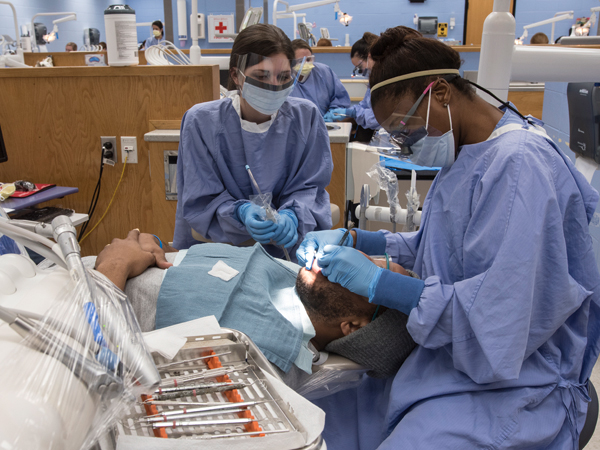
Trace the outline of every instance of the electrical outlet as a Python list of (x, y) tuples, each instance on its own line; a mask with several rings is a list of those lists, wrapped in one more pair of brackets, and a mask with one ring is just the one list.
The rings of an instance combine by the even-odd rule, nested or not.
[(101, 148), (104, 153), (103, 163), (113, 166), (117, 163), (117, 143), (116, 136), (101, 136)]
[(447, 37), (448, 23), (438, 23), (438, 27), (437, 34), (438, 37)]
[(122, 161), (124, 161), (127, 156), (127, 164), (134, 164), (138, 163), (137, 148), (137, 138), (134, 136), (121, 136), (121, 147)]

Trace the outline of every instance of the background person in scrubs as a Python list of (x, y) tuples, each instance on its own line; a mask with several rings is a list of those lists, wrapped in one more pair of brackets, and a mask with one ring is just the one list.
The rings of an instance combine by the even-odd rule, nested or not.
[(338, 78), (330, 67), (324, 64), (316, 62), (310, 46), (303, 39), (297, 39), (291, 42), (297, 59), (307, 58), (302, 71), (299, 81), (290, 95), (292, 97), (304, 98), (313, 102), (319, 109), (323, 116), (331, 109), (344, 108), (350, 107), (350, 98), (348, 93)]
[[(274, 243), (288, 248), (293, 259), (298, 245), (308, 231), (330, 229), (332, 224), (329, 196), (325, 189), (330, 182), (333, 166), (327, 131), (319, 109), (309, 100), (287, 97), (294, 87), (296, 62), (290, 40), (280, 29), (272, 25), (257, 24), (244, 29), (236, 38), (231, 52), (229, 88), (233, 89), (226, 98), (196, 105), (185, 114), (182, 121), (177, 170), (178, 200), (174, 241), (174, 247), (178, 249), (188, 248), (197, 242), (192, 236), (192, 229), (211, 241), (239, 245), (253, 239), (263, 244)], [(264, 212), (250, 202), (251, 197), (258, 194), (246, 170), (246, 164), (250, 167), (262, 193), (272, 193), (272, 205), (279, 214), (277, 223), (265, 219)], [(283, 250), (273, 245), (265, 245), (272, 256), (283, 257)]]
[[(342, 121), (354, 121), (358, 127), (351, 140), (355, 140), (367, 142), (371, 139), (374, 130), (377, 130), (380, 126), (376, 119), (371, 106), (371, 94), (370, 85), (367, 85), (367, 90), (362, 101), (355, 105), (345, 108), (337, 108), (330, 111), (324, 116), (325, 122)], [(355, 68), (353, 73), (367, 78), (373, 65), (373, 61), (370, 56), (370, 46), (377, 40), (377, 36), (372, 33), (366, 32), (361, 39), (354, 43), (351, 49), (351, 61)]]
[[(407, 328), (418, 345), (391, 381), (382, 384), (367, 380), (356, 390), (324, 400), (322, 405), (329, 414), (324, 436), (330, 448), (429, 449), (446, 448), (577, 449), (588, 406), (588, 380), (598, 356), (600, 337), (600, 279), (588, 227), (598, 201), (598, 194), (546, 134), (537, 119), (527, 119), (505, 104), (500, 110), (477, 96), (468, 82), (459, 76), (460, 56), (454, 49), (404, 26), (387, 30), (370, 49), (375, 64), (370, 78), (375, 115), (400, 148), (420, 165), (442, 166), (425, 200), (419, 232), (408, 233), (370, 232), (359, 230), (341, 246), (337, 246), (340, 230), (309, 234), (298, 252), (300, 261), (311, 262), (315, 249), (323, 275), (373, 302), (409, 314)], [(389, 253), (394, 261), (417, 273), (423, 281), (397, 274), (384, 273), (356, 250), (371, 254)], [(357, 434), (347, 438), (347, 430), (357, 426)]]
[(153, 35), (147, 39), (140, 50), (146, 49), (152, 45), (156, 45), (160, 42), (165, 40), (164, 35), (163, 25), (161, 21), (157, 20), (152, 23), (152, 31)]

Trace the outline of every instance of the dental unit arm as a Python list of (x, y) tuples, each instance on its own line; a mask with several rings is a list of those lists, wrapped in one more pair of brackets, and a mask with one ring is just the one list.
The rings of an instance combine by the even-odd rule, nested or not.
[(0, 68), (7, 67), (14, 67), (27, 68), (31, 66), (25, 65), (23, 51), (20, 36), (17, 17), (16, 10), (13, 4), (4, 0), (0, 0), (0, 4), (8, 5), (12, 10), (15, 29), (15, 38), (17, 50), (17, 55), (0, 55)]
[(554, 17), (527, 25), (523, 27), (523, 34), (518, 40), (522, 42), (528, 35), (528, 30), (532, 28), (549, 24), (552, 24), (552, 29), (550, 39), (550, 44), (554, 44), (554, 40), (555, 26), (556, 22), (569, 19), (573, 19), (574, 11), (563, 11), (555, 13)]
[[(120, 413), (143, 394), (151, 394), (160, 383), (160, 375), (145, 345), (138, 325), (127, 297), (106, 279), (84, 267), (74, 227), (67, 216), (59, 216), (49, 225), (12, 221), (0, 216), (0, 232), (41, 254), (56, 264), (52, 269), (41, 269), (23, 255), (0, 255), (0, 319), (10, 327), (0, 327), (0, 359), (3, 369), (0, 373), (0, 398), (4, 399), (0, 412), (0, 434), (7, 443), (17, 445), (10, 448), (45, 449), (70, 449), (88, 448), (120, 417)], [(56, 244), (43, 236), (54, 236)]]

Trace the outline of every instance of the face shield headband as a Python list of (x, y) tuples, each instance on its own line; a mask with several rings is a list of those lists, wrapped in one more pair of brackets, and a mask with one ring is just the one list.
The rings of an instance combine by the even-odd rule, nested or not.
[(294, 86), (297, 82), (307, 60), (307, 57), (295, 60), (289, 60), (285, 58), (277, 58), (266, 57), (251, 53), (238, 56), (238, 73), (242, 75), (245, 81), (258, 88), (273, 92), (282, 91)]

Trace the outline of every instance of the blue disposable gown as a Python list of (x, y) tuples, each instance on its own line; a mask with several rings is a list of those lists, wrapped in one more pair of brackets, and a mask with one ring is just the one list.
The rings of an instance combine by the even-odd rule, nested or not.
[(147, 38), (144, 44), (144, 50), (150, 47), (151, 46), (156, 45), (159, 43), (165, 41), (164, 34), (160, 39), (154, 36)]
[(355, 119), (356, 123), (364, 128), (369, 129), (379, 129), (380, 126), (375, 117), (371, 104), (371, 89), (368, 85), (366, 93), (362, 101), (356, 104), (351, 107), (355, 111), (356, 115)]
[[(273, 194), (272, 204), (277, 210), (292, 209), (298, 218), (298, 246), (308, 231), (330, 229), (332, 224), (329, 196), (325, 188), (330, 182), (333, 166), (327, 131), (323, 119), (315, 105), (304, 99), (291, 98), (284, 103), (267, 129), (244, 121), (246, 125), (242, 129), (240, 117), (232, 104), (232, 97), (196, 105), (183, 116), (177, 166), (178, 199), (173, 247), (182, 249), (198, 243), (191, 235), (192, 228), (205, 237), (215, 242), (239, 244), (251, 239), (246, 228), (235, 216), (235, 208), (257, 193), (244, 166), (249, 165), (262, 192)], [(275, 257), (283, 257), (282, 250), (269, 244), (266, 250)], [(295, 247), (288, 251), (295, 258)]]
[(351, 104), (349, 94), (331, 68), (324, 64), (315, 62), (314, 67), (305, 82), (297, 83), (294, 89), (290, 95), (292, 97), (304, 98), (313, 102), (319, 109), (322, 115), (331, 109), (336, 108), (349, 108)]
[[(447, 448), (576, 449), (587, 408), (587, 382), (598, 355), (600, 326), (600, 281), (588, 228), (599, 196), (563, 153), (545, 138), (524, 130), (516, 130), (482, 143), (463, 146), (453, 166), (441, 170), (431, 187), (423, 207), (422, 226), (418, 232), (393, 234), (381, 232), (359, 236), (357, 248), (367, 252), (389, 252), (395, 261), (419, 274), (426, 283), (418, 305), (411, 311), (407, 327), (418, 345), (394, 377), (386, 382), (367, 380), (357, 389), (320, 402), (332, 417), (326, 425), (325, 438), (330, 449), (428, 449)], [(515, 114), (507, 111), (499, 125), (524, 122)], [(356, 426), (357, 434), (354, 439), (343, 431)], [(393, 299), (385, 302), (393, 308)]]

